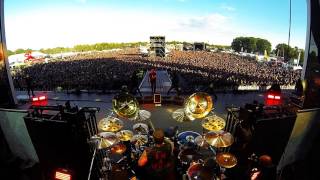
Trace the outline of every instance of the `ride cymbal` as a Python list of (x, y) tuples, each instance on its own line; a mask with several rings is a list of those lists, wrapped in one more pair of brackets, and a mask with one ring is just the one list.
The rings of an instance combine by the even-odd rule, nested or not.
[(118, 138), (122, 141), (129, 141), (131, 140), (133, 136), (133, 132), (129, 130), (122, 130), (116, 133), (116, 134)]
[(209, 116), (205, 118), (204, 119), (202, 122), (202, 127), (207, 130), (212, 131), (217, 131), (221, 130), (225, 127), (226, 123), (225, 120), (218, 116), (214, 115), (210, 116)]
[(227, 168), (231, 168), (237, 165), (237, 159), (233, 154), (229, 153), (218, 153), (216, 156), (216, 162), (222, 167)]
[(218, 148), (223, 147), (227, 147), (233, 144), (234, 140), (233, 136), (228, 132), (220, 130), (221, 131), (211, 131), (205, 134), (205, 138), (206, 142), (210, 145)]
[(105, 149), (119, 142), (119, 140), (116, 135), (115, 133), (109, 132), (103, 132), (98, 135), (101, 137), (101, 138), (98, 149)]
[(208, 115), (211, 110), (212, 110), (213, 104), (212, 98), (207, 93), (199, 92), (200, 93), (195, 93), (188, 97), (185, 103), (185, 114), (191, 119), (198, 119), (203, 118)]
[(115, 117), (109, 116), (105, 118), (103, 118), (103, 119), (99, 121), (98, 126), (98, 128), (102, 130), (103, 131), (115, 132), (121, 130), (123, 126), (123, 122), (119, 119)]
[(136, 117), (139, 110), (139, 104), (135, 97), (127, 93), (122, 93), (115, 96), (112, 101), (112, 107), (114, 112), (119, 116), (123, 118), (132, 118)]

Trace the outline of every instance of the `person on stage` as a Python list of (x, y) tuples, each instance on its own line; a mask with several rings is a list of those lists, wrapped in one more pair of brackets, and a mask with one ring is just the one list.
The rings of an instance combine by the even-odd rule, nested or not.
[[(173, 155), (172, 151), (173, 149), (172, 144), (167, 141), (165, 141), (164, 135), (164, 131), (161, 129), (156, 129), (153, 134), (153, 136), (155, 144), (153, 147), (146, 148), (138, 161), (138, 166), (144, 168), (145, 170), (142, 176), (145, 176), (146, 179), (159, 180), (172, 180), (176, 179), (175, 176), (175, 167)], [(141, 177), (142, 180), (144, 180), (144, 178), (145, 177)]]
[(150, 73), (149, 74), (149, 81), (151, 85), (152, 94), (154, 94), (156, 91), (156, 80), (157, 76), (156, 78), (157, 75), (155, 69), (151, 69)]

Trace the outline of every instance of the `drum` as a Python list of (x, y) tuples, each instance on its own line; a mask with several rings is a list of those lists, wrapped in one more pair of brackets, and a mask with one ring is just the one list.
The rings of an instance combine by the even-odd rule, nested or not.
[(178, 134), (178, 139), (177, 137), (178, 144), (182, 145), (186, 145), (186, 144), (190, 143), (194, 144), (195, 143), (195, 139), (199, 136), (202, 136), (198, 133), (193, 131), (185, 131), (183, 132), (182, 132)]
[(189, 180), (215, 180), (217, 179), (215, 174), (212, 170), (200, 163), (194, 163), (188, 168), (187, 173), (187, 175)]

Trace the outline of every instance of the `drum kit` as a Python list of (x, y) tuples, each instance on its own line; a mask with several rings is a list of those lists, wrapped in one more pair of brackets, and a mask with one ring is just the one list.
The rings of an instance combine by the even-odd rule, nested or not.
[[(201, 124), (203, 129), (208, 132), (202, 134), (192, 131), (184, 131), (176, 134), (173, 138), (171, 144), (177, 144), (179, 151), (177, 155), (181, 172), (189, 177), (189, 179), (197, 179), (206, 168), (205, 160), (212, 158), (219, 168), (211, 177), (216, 177), (220, 170), (224, 168), (231, 168), (237, 165), (237, 160), (235, 156), (229, 153), (222, 152), (221, 149), (231, 146), (234, 142), (234, 138), (229, 132), (223, 131), (226, 124), (224, 119), (216, 115), (212, 114), (213, 102), (211, 96), (205, 93), (193, 93), (185, 102), (184, 107), (173, 112), (172, 118), (181, 123), (186, 122), (191, 122), (195, 120), (202, 120)], [(151, 113), (145, 110), (140, 110), (138, 102), (135, 97), (126, 93), (116, 95), (112, 101), (112, 108), (116, 116), (110, 115), (98, 122), (98, 127), (101, 132), (97, 136), (100, 140), (96, 149), (105, 150), (109, 160), (114, 155), (121, 157), (120, 160), (111, 162), (111, 160), (106, 161), (106, 171), (112, 172), (112, 168), (115, 163), (118, 167), (120, 162), (126, 160), (138, 160), (144, 149), (152, 145), (152, 138), (150, 135), (151, 130), (146, 121), (150, 119)], [(123, 130), (124, 125), (123, 120), (127, 120), (137, 122), (132, 126), (132, 130)], [(126, 162), (127, 166), (123, 169), (128, 169), (129, 164), (133, 162)]]

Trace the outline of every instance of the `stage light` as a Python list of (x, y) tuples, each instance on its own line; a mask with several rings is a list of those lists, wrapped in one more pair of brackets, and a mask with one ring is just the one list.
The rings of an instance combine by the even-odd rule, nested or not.
[(32, 100), (34, 102), (39, 101), (39, 98), (37, 97), (33, 97)]
[(279, 100), (282, 98), (279, 96), (274, 96), (274, 99)]
[(275, 99), (275, 96), (271, 94), (269, 94), (267, 95), (268, 99)]
[(40, 96), (39, 98), (40, 102), (41, 100), (45, 100), (46, 98), (46, 96)]
[(59, 170), (55, 172), (55, 179), (58, 180), (71, 180), (72, 178), (71, 174), (68, 173), (67, 170)]

